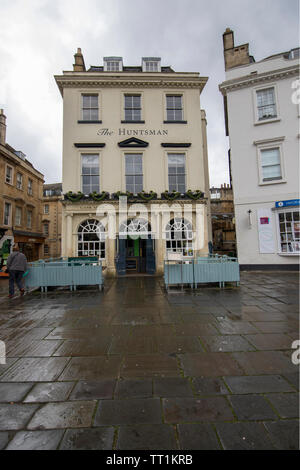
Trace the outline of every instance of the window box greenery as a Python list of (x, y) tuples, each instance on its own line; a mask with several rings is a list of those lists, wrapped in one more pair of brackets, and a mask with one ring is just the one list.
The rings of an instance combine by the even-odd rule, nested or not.
[(157, 198), (157, 193), (151, 190), (152, 191), (148, 192), (143, 191), (138, 193), (138, 197), (144, 200), (145, 201), (149, 201)]
[(95, 191), (91, 193), (90, 192), (89, 197), (93, 199), (94, 201), (99, 202), (103, 200), (108, 199), (109, 195), (110, 194), (106, 191), (102, 191), (101, 193), (98, 193)]
[(189, 189), (189, 190), (185, 193), (188, 198), (195, 200), (202, 198), (203, 198), (204, 194), (203, 192), (199, 190), (193, 191)]
[(176, 199), (178, 199), (183, 197), (180, 192), (174, 190), (171, 192), (170, 192), (167, 190), (161, 194), (162, 199), (164, 199), (172, 201)]
[(84, 194), (80, 191), (77, 192), (77, 193), (70, 191), (64, 195), (65, 197), (65, 199), (67, 199), (73, 202), (76, 202), (84, 198)]

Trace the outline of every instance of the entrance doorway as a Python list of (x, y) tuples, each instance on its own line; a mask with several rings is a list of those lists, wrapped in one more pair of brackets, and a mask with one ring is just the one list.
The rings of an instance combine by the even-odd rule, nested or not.
[(139, 238), (137, 239), (132, 239), (128, 236), (126, 240), (126, 273), (146, 273), (146, 242), (147, 240)]
[(151, 227), (147, 220), (139, 218), (141, 219), (135, 219), (127, 220), (126, 223), (121, 224), (117, 245), (116, 268), (118, 275), (140, 273), (154, 274), (156, 269), (155, 266), (155, 252), (154, 241), (151, 237)]

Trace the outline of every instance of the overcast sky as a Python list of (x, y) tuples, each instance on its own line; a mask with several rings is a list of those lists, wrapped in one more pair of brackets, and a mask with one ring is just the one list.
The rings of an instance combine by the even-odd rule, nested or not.
[(102, 65), (102, 57), (111, 55), (122, 56), (124, 65), (140, 65), (142, 56), (158, 56), (162, 58), (162, 65), (170, 65), (177, 72), (198, 72), (203, 76), (208, 76), (209, 80), (201, 95), (201, 107), (206, 110), (208, 123), (210, 186), (216, 186), (229, 181), (227, 156), (228, 144), (224, 129), (223, 102), (218, 86), (225, 78), (223, 56), (222, 34), (228, 26), (234, 31), (236, 45), (249, 43), (250, 54), (258, 61), (272, 54), (289, 50), (299, 45), (299, 0), (103, 0), (0, 0), (0, 108), (4, 108), (7, 119), (7, 142), (17, 150), (22, 150), (37, 169), (44, 173), (46, 183), (61, 181), (62, 129), (62, 99), (53, 77), (65, 70), (72, 70), (73, 56), (78, 46), (82, 48), (86, 65)]

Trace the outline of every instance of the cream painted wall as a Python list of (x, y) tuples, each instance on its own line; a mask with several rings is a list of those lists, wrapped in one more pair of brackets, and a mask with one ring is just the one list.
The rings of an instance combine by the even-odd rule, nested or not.
[[(194, 190), (199, 189), (205, 192), (205, 162), (203, 158), (203, 145), (201, 127), (201, 119), (199, 90), (195, 89), (143, 89), (117, 89), (105, 88), (101, 90), (93, 89), (81, 89), (65, 88), (64, 93), (63, 173), (63, 192), (81, 190), (81, 168), (80, 157), (81, 153), (100, 153), (100, 190), (105, 190), (111, 193), (120, 190), (125, 190), (125, 182), (124, 153), (143, 153), (144, 190), (153, 190), (160, 193), (168, 188), (167, 161), (167, 153), (186, 153), (186, 169), (187, 175), (186, 188)], [(80, 112), (80, 99), (83, 92), (99, 93), (100, 105), (100, 118), (103, 124), (78, 124), (77, 121), (81, 119)], [(121, 124), (124, 118), (122, 114), (123, 94), (125, 93), (142, 93), (142, 118), (146, 124)], [(165, 95), (167, 94), (183, 94), (184, 112), (184, 118), (188, 124), (164, 124), (165, 116)], [(117, 143), (132, 137), (127, 135), (119, 135), (119, 129), (132, 130), (167, 130), (169, 135), (143, 136), (133, 136), (149, 143), (149, 147), (136, 149), (126, 149), (118, 147)], [(190, 148), (166, 149), (160, 145), (164, 142), (183, 142), (192, 144)], [(98, 143), (105, 143), (105, 147), (100, 149), (79, 149), (74, 147), (74, 143)], [(97, 135), (98, 130), (108, 129), (114, 132), (112, 136), (102, 135)]]

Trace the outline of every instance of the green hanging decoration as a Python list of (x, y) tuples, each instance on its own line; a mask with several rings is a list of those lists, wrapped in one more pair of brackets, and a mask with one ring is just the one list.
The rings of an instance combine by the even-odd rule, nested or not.
[(98, 192), (94, 191), (93, 192), (89, 194), (89, 197), (93, 199), (94, 201), (99, 202), (105, 199), (109, 196), (109, 193), (105, 191), (100, 192), (102, 193), (96, 193)]
[(167, 190), (161, 195), (163, 195), (165, 199), (172, 201), (179, 198), (181, 195), (181, 193), (177, 191), (173, 190), (174, 191), (170, 192)]
[(204, 193), (203, 192), (199, 190), (193, 191), (189, 189), (186, 193), (186, 196), (194, 200), (197, 200), (203, 197), (204, 195)]
[(80, 191), (76, 192), (78, 193), (72, 193), (74, 192), (70, 191), (65, 194), (65, 198), (73, 202), (76, 202), (80, 200), (84, 197), (84, 194)]
[(156, 193), (152, 190), (148, 193), (144, 191), (138, 193), (138, 196), (142, 199), (146, 201), (149, 201), (154, 199), (157, 198), (157, 193)]

